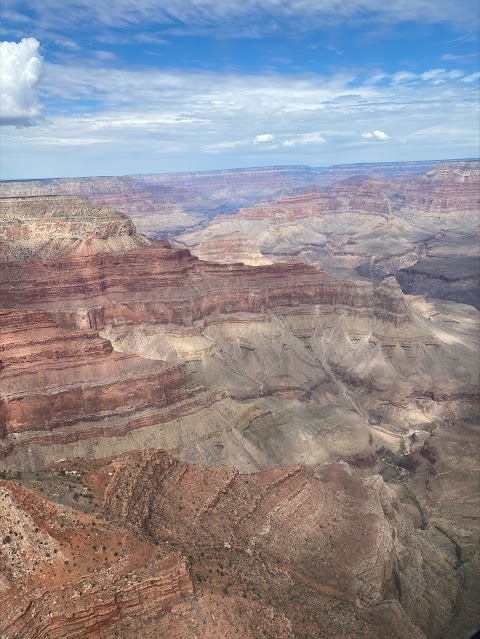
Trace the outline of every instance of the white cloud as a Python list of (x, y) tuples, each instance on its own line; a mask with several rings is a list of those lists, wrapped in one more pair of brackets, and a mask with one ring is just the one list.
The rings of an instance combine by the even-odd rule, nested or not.
[(110, 51), (104, 50), (95, 50), (97, 51), (93, 51), (94, 56), (100, 60), (103, 61), (111, 61), (116, 59), (116, 55)]
[(441, 60), (446, 61), (456, 61), (467, 60), (471, 58), (478, 57), (479, 53), (461, 54), (452, 54), (446, 53), (441, 56)]
[(282, 146), (287, 147), (292, 147), (300, 145), (313, 144), (325, 144), (326, 140), (320, 132), (313, 132), (309, 133), (301, 134), (288, 139), (282, 143)]
[(396, 73), (391, 76), (391, 79), (393, 83), (407, 82), (418, 79), (418, 75), (414, 73), (406, 71), (401, 71)]
[[(473, 77), (455, 78), (447, 76), (442, 84), (417, 78), (415, 82), (391, 83), (392, 75), (385, 75), (381, 83), (372, 83), (371, 78), (341, 71), (330, 76), (315, 75), (297, 76), (270, 73), (246, 75), (240, 73), (176, 71), (141, 68), (122, 70), (97, 62), (95, 66), (47, 64), (41, 91), (47, 104), (65, 105), (65, 111), (47, 112), (48, 118), (35, 127), (20, 129), (8, 126), (2, 133), (3, 178), (98, 174), (122, 174), (146, 172), (181, 171), (258, 165), (258, 153), (268, 164), (288, 163), (320, 165), (369, 161), (387, 161), (437, 158), (472, 157), (478, 152), (478, 94)], [(260, 136), (274, 135), (274, 139), (258, 144), (253, 141)], [(393, 131), (395, 141), (405, 140), (401, 146), (388, 140)], [(455, 122), (462, 122), (461, 130), (451, 126)]]
[(420, 77), (424, 80), (429, 80), (436, 79), (443, 76), (445, 74), (446, 70), (442, 68), (438, 68), (436, 69), (430, 70), (421, 74)]
[(462, 81), (465, 82), (469, 83), (474, 82), (480, 79), (480, 72), (475, 72), (463, 78)]
[(374, 131), (362, 133), (360, 137), (367, 139), (373, 139), (381, 141), (385, 141), (391, 138), (384, 132), (380, 130), (374, 130)]
[[(92, 31), (102, 31), (104, 27), (119, 27), (124, 29), (139, 24), (157, 25), (165, 27), (173, 33), (184, 33), (216, 31), (222, 26), (222, 33), (239, 37), (257, 37), (268, 31), (278, 31), (280, 25), (287, 21), (291, 29), (307, 31), (349, 20), (370, 22), (374, 19), (381, 23), (393, 23), (412, 20), (433, 23), (450, 23), (474, 29), (478, 23), (478, 9), (476, 0), (462, 0), (460, 11), (452, 0), (392, 0), (385, 2), (374, 0), (292, 0), (283, 3), (278, 0), (158, 0), (97, 0), (78, 0), (66, 3), (62, 0), (24, 0), (25, 14), (33, 13), (35, 23), (40, 29), (61, 30), (67, 26), (87, 24)], [(1, 0), (5, 13), (11, 13), (18, 8), (18, 0)]]
[(254, 140), (255, 145), (256, 144), (269, 144), (273, 142), (275, 138), (275, 136), (271, 134), (260, 134), (262, 135), (257, 135)]
[(0, 42), (0, 125), (30, 126), (41, 113), (41, 107), (38, 101), (37, 86), (42, 74), (43, 60), (38, 51), (39, 43), (35, 38), (24, 38), (19, 43), (11, 42)]
[(408, 84), (417, 83), (422, 81), (426, 82), (430, 82), (433, 84), (442, 84), (450, 80), (456, 80), (461, 78), (466, 74), (458, 69), (454, 69), (449, 71), (443, 68), (435, 68), (437, 69), (432, 69), (419, 74), (406, 71), (401, 71), (393, 74), (390, 77), (392, 84)]

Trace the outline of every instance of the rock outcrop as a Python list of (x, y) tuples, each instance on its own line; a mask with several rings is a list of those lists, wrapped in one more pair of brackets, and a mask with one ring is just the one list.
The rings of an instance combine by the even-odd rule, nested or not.
[[(345, 271), (350, 277), (356, 273), (377, 282), (385, 276), (410, 269), (410, 275), (402, 275), (406, 292), (433, 293), (441, 298), (470, 303), (478, 290), (479, 258), (471, 252), (472, 238), (478, 248), (478, 214), (480, 203), (480, 187), (478, 161), (452, 163), (440, 163), (424, 176), (389, 175), (389, 179), (358, 173), (355, 177), (334, 181), (323, 191), (300, 192), (290, 197), (283, 197), (275, 202), (242, 209), (235, 215), (216, 217), (206, 228), (178, 236), (174, 241), (189, 247), (195, 255), (203, 256), (203, 246), (207, 245), (210, 258), (216, 261), (228, 261), (228, 251), (223, 251), (223, 236), (238, 233), (249, 238), (263, 255), (274, 261), (296, 260), (314, 264), (337, 273)], [(447, 255), (453, 235), (456, 239), (455, 255)], [(426, 258), (435, 256), (438, 250), (443, 252), (443, 262)], [(450, 269), (457, 274), (449, 280), (444, 273)], [(418, 274), (425, 271), (424, 279)]]
[[(241, 210), (237, 215), (217, 217), (206, 229), (179, 236), (174, 240), (189, 247), (194, 254), (202, 255), (200, 247), (206, 243), (210, 246), (227, 234), (240, 233), (248, 237), (265, 256), (275, 261), (293, 259), (329, 268), (360, 269), (378, 277), (394, 272), (399, 268), (413, 264), (424, 249), (423, 244), (434, 235), (396, 216), (391, 195), (395, 190), (395, 185), (392, 181), (355, 178), (335, 184), (323, 193), (309, 193), (281, 199), (274, 203)], [(219, 249), (218, 262), (223, 260)]]
[[(14, 539), (3, 545), (1, 552), (22, 566), (25, 561), (22, 550), (30, 543), (26, 533), (48, 539), (46, 550), (33, 572), (13, 575), (0, 605), (1, 632), (5, 639), (43, 637), (92, 637), (169, 636), (192, 639), (202, 633), (216, 637), (253, 639), (263, 634), (290, 639), (296, 635), (314, 638), (325, 632), (340, 638), (355, 635), (364, 639), (394, 637), (398, 639), (423, 638), (422, 631), (410, 621), (398, 601), (395, 577), (397, 553), (405, 533), (396, 496), (379, 478), (360, 479), (344, 462), (309, 471), (300, 466), (281, 468), (257, 475), (243, 476), (233, 469), (209, 469), (181, 464), (159, 450), (92, 463), (61, 463), (43, 477), (53, 497), (41, 499), (11, 480), (2, 483), (5, 497), (0, 506), (8, 517), (13, 507), (25, 518), (25, 526)], [(92, 497), (97, 518), (62, 505), (62, 486), (73, 480)], [(26, 476), (19, 481), (24, 484), (35, 481)]]
[(6, 639), (20, 638), (25, 639), (124, 637), (135, 636), (146, 626), (162, 617), (184, 600), (194, 596), (195, 591), (186, 559), (176, 552), (160, 552), (142, 535), (135, 535), (121, 522), (96, 519), (92, 514), (83, 513), (45, 499), (39, 495), (11, 481), (0, 481), (0, 522), (2, 570), (1, 574), (0, 635)]
[(46, 196), (21, 198), (0, 198), (0, 261), (12, 261), (34, 257), (53, 258), (65, 255), (85, 255), (109, 253), (117, 254), (143, 246), (148, 246), (149, 241), (138, 233), (129, 217), (107, 206), (93, 207), (86, 204), (78, 198), (69, 196), (58, 197)]
[(473, 227), (479, 223), (480, 197), (480, 162), (476, 161), (456, 162), (441, 164), (437, 166), (420, 179), (408, 181), (404, 184), (397, 197), (397, 206), (399, 206), (399, 215), (407, 219), (416, 220), (424, 227), (440, 231), (441, 229)]
[(184, 412), (193, 412), (202, 402), (202, 395), (188, 383), (186, 367), (114, 352), (110, 342), (102, 338), (94, 330), (70, 330), (59, 328), (48, 312), (40, 311), (0, 310), (1, 365), (0, 420), (0, 454), (3, 459), (15, 448), (29, 448), (25, 453), (30, 465), (37, 466), (42, 462), (36, 459), (35, 446), (62, 445), (86, 439), (121, 436), (151, 420), (158, 424)]
[(436, 299), (445, 299), (471, 305), (480, 310), (480, 244), (478, 240), (478, 231), (475, 229), (469, 232), (462, 230), (448, 230), (440, 232), (434, 241), (430, 242), (425, 255), (412, 266), (404, 268), (397, 272), (396, 276), (405, 293), (418, 294)]
[(66, 178), (58, 179), (0, 182), (0, 194), (5, 197), (60, 195), (74, 195), (95, 206), (106, 204), (129, 215), (142, 233), (152, 238), (169, 239), (188, 230), (197, 230), (207, 225), (210, 219), (219, 215), (234, 213), (241, 208), (268, 201), (307, 189), (328, 187), (341, 180), (355, 176), (406, 179), (422, 174), (436, 166), (437, 162), (409, 162), (347, 165), (325, 168), (315, 168), (304, 166), (265, 167), (218, 171), (186, 173), (139, 175), (112, 177)]

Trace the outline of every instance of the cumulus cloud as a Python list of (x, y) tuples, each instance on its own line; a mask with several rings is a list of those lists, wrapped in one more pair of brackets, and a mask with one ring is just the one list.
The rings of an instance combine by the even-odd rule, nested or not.
[(19, 43), (13, 42), (0, 42), (0, 125), (31, 126), (41, 113), (41, 107), (38, 101), (37, 86), (42, 75), (43, 65), (43, 60), (38, 51), (39, 43), (35, 38), (24, 38)]
[(374, 131), (362, 133), (360, 137), (367, 139), (373, 139), (377, 140), (382, 141), (390, 139), (390, 136), (389, 136), (384, 132), (380, 130), (374, 130)]
[(257, 135), (254, 140), (255, 145), (256, 144), (269, 144), (273, 142), (275, 138), (275, 136), (271, 134), (260, 134), (262, 135)]

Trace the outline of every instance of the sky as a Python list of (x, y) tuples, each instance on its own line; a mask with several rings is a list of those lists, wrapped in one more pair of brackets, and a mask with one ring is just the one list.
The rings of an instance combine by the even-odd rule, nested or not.
[(324, 166), (347, 163), (478, 157), (479, 145), (479, 7), (475, 0), (237, 0), (1, 0), (0, 33), (0, 179), (14, 179), (195, 171), (255, 166), (294, 165)]

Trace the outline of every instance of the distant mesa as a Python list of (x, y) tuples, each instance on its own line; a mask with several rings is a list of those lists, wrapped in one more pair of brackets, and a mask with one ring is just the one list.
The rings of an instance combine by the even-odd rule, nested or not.
[(0, 212), (2, 218), (0, 228), (0, 258), (7, 261), (37, 257), (50, 259), (67, 255), (117, 254), (143, 246), (149, 246), (149, 241), (138, 233), (129, 217), (107, 206), (92, 206), (73, 196), (33, 196), (23, 197), (0, 198)]

